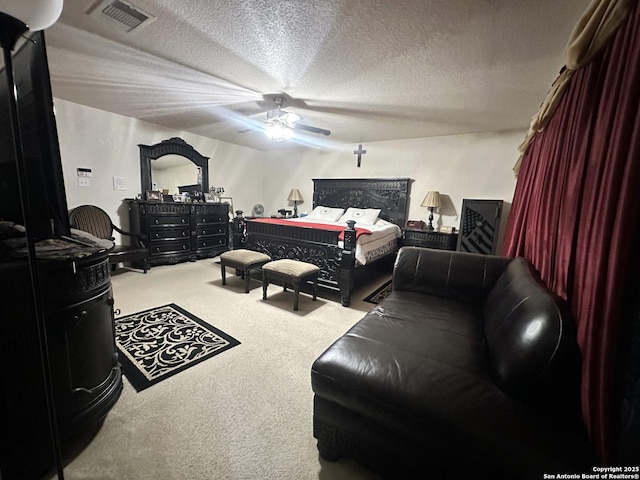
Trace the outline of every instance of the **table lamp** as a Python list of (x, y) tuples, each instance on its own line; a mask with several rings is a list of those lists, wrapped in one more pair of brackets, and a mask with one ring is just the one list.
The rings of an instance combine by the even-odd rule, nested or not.
[(297, 218), (298, 217), (297, 208), (297, 203), (303, 201), (303, 198), (299, 190), (295, 188), (293, 188), (290, 192), (288, 197), (288, 201), (290, 201), (294, 203), (294, 211), (293, 218)]
[(422, 207), (427, 207), (430, 212), (429, 219), (429, 223), (426, 229), (433, 232), (434, 228), (432, 224), (433, 218), (433, 213), (434, 209), (441, 206), (441, 200), (440, 195), (438, 191), (429, 191), (421, 204)]

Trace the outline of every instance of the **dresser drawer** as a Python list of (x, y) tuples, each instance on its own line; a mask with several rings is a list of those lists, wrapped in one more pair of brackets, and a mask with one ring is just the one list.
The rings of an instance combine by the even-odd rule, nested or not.
[(221, 223), (228, 222), (228, 216), (218, 213), (209, 213), (207, 214), (197, 214), (192, 217), (197, 225), (204, 225), (216, 223)]
[(190, 236), (190, 230), (188, 226), (182, 227), (160, 228), (157, 227), (149, 229), (149, 238), (150, 242), (154, 242), (171, 240), (182, 239), (188, 239)]
[(211, 225), (203, 224), (198, 224), (195, 229), (196, 236), (213, 235), (222, 234), (226, 234), (228, 230), (226, 224), (216, 223), (218, 224), (209, 224)]
[(225, 246), (227, 243), (227, 239), (226, 235), (212, 235), (214, 236), (198, 237), (196, 243), (198, 250), (213, 247)]
[(165, 215), (161, 216), (155, 216), (149, 217), (148, 222), (149, 226), (168, 225), (189, 225), (190, 221), (188, 216), (182, 216)]
[(151, 255), (156, 255), (161, 254), (189, 252), (191, 248), (189, 239), (182, 241), (167, 241), (155, 244), (151, 244), (149, 248)]
[(416, 230), (406, 229), (403, 231), (402, 246), (416, 246), (447, 250), (455, 250), (457, 245), (457, 234), (449, 234), (441, 232), (421, 230)]

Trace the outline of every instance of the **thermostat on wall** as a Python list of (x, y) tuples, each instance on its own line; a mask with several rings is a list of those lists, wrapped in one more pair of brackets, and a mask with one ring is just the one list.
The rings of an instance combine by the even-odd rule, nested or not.
[(92, 175), (92, 171), (90, 168), (86, 168), (78, 167), (77, 170), (77, 176), (80, 177), (91, 177)]

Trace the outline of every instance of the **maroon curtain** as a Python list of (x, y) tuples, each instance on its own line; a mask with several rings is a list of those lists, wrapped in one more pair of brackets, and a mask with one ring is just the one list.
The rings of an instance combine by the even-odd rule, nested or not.
[(544, 131), (537, 134), (523, 158), (501, 254), (512, 256), (523, 256), (529, 259), (549, 288), (569, 303), (578, 329), (578, 341), (583, 356), (582, 379), (582, 413), (593, 444), (602, 462), (612, 461), (614, 453), (614, 425), (618, 415), (614, 399), (617, 377), (615, 369), (623, 322), (623, 292), (631, 277), (631, 270), (638, 248), (640, 201), (640, 9), (636, 6), (604, 51), (589, 64), (575, 73), (556, 112)]

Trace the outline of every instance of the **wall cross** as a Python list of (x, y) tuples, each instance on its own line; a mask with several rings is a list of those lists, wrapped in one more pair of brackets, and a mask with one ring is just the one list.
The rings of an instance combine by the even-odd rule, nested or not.
[(357, 167), (360, 168), (361, 166), (361, 159), (363, 154), (366, 154), (367, 150), (366, 149), (364, 150), (363, 151), (362, 146), (361, 143), (358, 147), (358, 149), (353, 151), (353, 154), (357, 154), (358, 155), (357, 160)]

